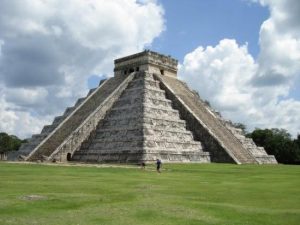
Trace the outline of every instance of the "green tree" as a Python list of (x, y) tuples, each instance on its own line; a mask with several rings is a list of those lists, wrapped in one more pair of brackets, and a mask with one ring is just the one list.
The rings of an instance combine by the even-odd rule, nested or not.
[(255, 143), (259, 146), (264, 147), (267, 153), (275, 156), (278, 162), (282, 163), (291, 164), (300, 164), (300, 149), (297, 141), (299, 139), (292, 140), (291, 136), (286, 130), (282, 129), (273, 128), (271, 129), (256, 129), (251, 133), (247, 135), (247, 136), (252, 138)]
[(12, 151), (13, 150), (18, 150), (21, 145), (24, 141), (18, 138), (17, 136), (13, 135), (8, 135), (7, 133), (1, 132), (0, 135), (0, 152)]

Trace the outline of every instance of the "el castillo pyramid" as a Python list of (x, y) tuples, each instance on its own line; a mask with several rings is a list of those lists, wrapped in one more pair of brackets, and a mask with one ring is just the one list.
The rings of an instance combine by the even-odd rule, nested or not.
[(56, 117), (51, 125), (45, 125), (40, 134), (33, 135), (29, 142), (22, 145), (21, 149), (8, 157), (13, 160), (35, 161), (39, 160), (54, 161), (74, 161), (94, 163), (116, 162), (127, 163), (151, 162), (158, 158), (166, 162), (197, 162), (201, 163), (220, 162), (243, 164), (249, 163), (253, 164), (278, 163), (273, 155), (268, 155), (262, 147), (257, 147), (251, 139), (245, 137), (240, 129), (235, 128), (230, 121), (225, 120), (199, 97), (197, 93), (193, 91), (183, 82), (177, 79), (177, 68), (178, 60), (147, 50), (146, 51), (115, 60), (114, 77), (101, 81), (98, 87), (91, 90), (85, 98), (78, 99), (75, 105), (66, 109), (63, 115)]

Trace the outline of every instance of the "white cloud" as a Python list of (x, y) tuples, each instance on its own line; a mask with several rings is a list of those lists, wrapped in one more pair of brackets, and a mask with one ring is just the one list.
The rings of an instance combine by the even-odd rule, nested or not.
[(43, 116), (33, 115), (31, 112), (22, 110), (22, 106), (19, 106), (12, 103), (8, 103), (5, 99), (5, 94), (3, 93), (3, 89), (0, 89), (0, 122), (1, 120), (0, 126), (0, 130), (10, 134), (18, 135), (20, 137), (24, 137), (28, 136), (28, 132), (35, 133), (39, 133), (42, 126), (50, 123), (53, 118), (50, 116)]
[[(97, 74), (112, 74), (113, 68), (113, 62), (115, 58), (140, 51), (154, 40), (164, 30), (163, 8), (155, 1), (116, 0), (112, 1), (99, 0), (95, 1), (89, 0), (25, 0), (21, 2), (17, 0), (2, 0), (0, 4), (0, 69), (1, 101), (2, 105), (1, 112), (1, 122), (11, 120), (12, 124), (5, 126), (6, 122), (0, 127), (4, 132), (7, 127), (13, 133), (24, 137), (36, 131), (33, 127), (38, 126), (40, 130), (42, 126), (39, 120), (62, 113), (66, 106), (71, 106), (78, 97), (82, 97), (87, 91), (87, 81), (89, 76)], [(20, 132), (19, 123), (28, 124), (29, 120), (31, 125), (22, 127), (22, 132)], [(12, 110), (13, 109), (22, 109), (22, 113)]]
[(276, 127), (286, 129), (294, 135), (300, 132), (300, 102), (292, 98), (289, 93), (293, 87), (295, 79), (299, 79), (300, 73), (300, 2), (296, 0), (285, 1), (260, 0), (261, 4), (268, 6), (270, 9), (270, 17), (261, 25), (260, 34), (260, 53), (257, 61), (250, 55), (247, 49), (247, 45), (238, 45), (235, 40), (224, 39), (215, 47), (209, 46), (205, 48), (199, 47), (185, 56), (183, 64), (180, 70), (180, 76), (185, 80), (216, 108), (226, 117), (238, 122), (245, 123), (251, 130), (255, 127)]
[(29, 88), (31, 89), (25, 88), (10, 88), (5, 91), (5, 100), (9, 102), (13, 102), (15, 104), (19, 106), (27, 107), (28, 106), (33, 106), (33, 107), (46, 101), (47, 95), (48, 97), (48, 92), (46, 88), (44, 88), (38, 87), (40, 88)]
[[(248, 53), (246, 45), (239, 47), (237, 43), (234, 40), (224, 39), (215, 48), (209, 45), (206, 49), (200, 47), (185, 56), (183, 66), (180, 71), (182, 78), (188, 80), (193, 89), (197, 89), (203, 98), (208, 99), (213, 102), (218, 108), (222, 107), (222, 109), (230, 109), (235, 107), (236, 103), (242, 104), (249, 99), (248, 89), (252, 87), (249, 85), (252, 75), (256, 72), (257, 68), (252, 57)], [(232, 99), (232, 101), (228, 101), (225, 99)]]
[(286, 94), (289, 90), (291, 84), (299, 74), (300, 70), (300, 13), (300, 2), (297, 0), (282, 1), (268, 0), (260, 0), (261, 4), (269, 7), (271, 13), (270, 18), (261, 25), (260, 34), (260, 45), (261, 49), (258, 61), (260, 66), (259, 71), (254, 79), (257, 84), (265, 85), (273, 85), (285, 87)]

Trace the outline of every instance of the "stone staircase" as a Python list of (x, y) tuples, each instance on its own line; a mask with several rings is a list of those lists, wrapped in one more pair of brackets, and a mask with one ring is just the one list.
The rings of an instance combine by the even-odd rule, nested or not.
[(91, 90), (90, 90), (87, 96), (83, 98), (78, 99), (73, 107), (68, 107), (63, 114), (63, 115), (55, 117), (51, 125), (45, 125), (42, 130), (40, 134), (34, 134), (29, 140), (28, 138), (28, 142), (21, 145), (19, 150), (18, 151), (18, 156), (24, 159), (46, 138), (53, 131), (58, 127), (61, 122), (65, 119), (78, 107), (79, 107), (82, 102), (89, 96), (90, 96), (95, 89)]
[[(197, 137), (205, 146), (205, 150), (210, 152), (212, 161), (219, 162), (217, 161), (224, 162), (224, 159), (218, 159), (219, 154), (228, 155), (225, 157), (230, 157), (234, 162), (239, 164), (250, 163), (259, 163), (249, 150), (245, 148), (238, 138), (225, 126), (215, 114), (211, 112), (207, 106), (199, 97), (199, 96), (189, 89), (186, 84), (179, 80), (171, 77), (163, 76), (155, 74), (155, 78), (162, 82), (162, 88), (168, 90), (169, 97), (175, 104), (179, 111), (183, 110), (188, 111), (187, 115), (187, 119), (193, 117), (189, 120), (199, 124), (198, 131), (193, 132)], [(195, 125), (193, 124), (189, 127), (195, 127)], [(202, 138), (208, 136), (212, 138)], [(220, 151), (224, 152), (219, 153)]]
[[(257, 146), (251, 138), (247, 138), (243, 130), (234, 126), (234, 124), (229, 120), (224, 119), (220, 114), (220, 113), (215, 110), (209, 105), (204, 102), (206, 107), (208, 111), (214, 115), (234, 136), (238, 139), (243, 146), (243, 147), (249, 151), (259, 164), (277, 164), (277, 162), (274, 156), (272, 155), (268, 155), (264, 148), (262, 147)], [(203, 102), (200, 98), (199, 96), (199, 100)]]
[(87, 97), (79, 99), (76, 103), (74, 107), (67, 108), (64, 114), (55, 118), (52, 124), (44, 127), (41, 134), (37, 136), (33, 136), (29, 142), (27, 146), (22, 147), (20, 153), (26, 154), (25, 159), (29, 161), (35, 161), (40, 159), (49, 157), (64, 140), (93, 112), (102, 101), (104, 101), (111, 92), (119, 86), (126, 77), (114, 77), (109, 79), (104, 82), (96, 89), (91, 89), (88, 94)]
[(80, 150), (75, 152), (72, 159), (76, 161), (95, 162), (121, 162), (134, 163), (142, 161), (153, 161), (159, 158), (166, 161), (173, 162), (209, 162), (210, 158), (208, 152), (203, 152), (201, 143), (194, 140), (192, 133), (186, 129), (185, 121), (181, 120), (178, 111), (173, 109), (171, 101), (166, 99), (165, 92), (159, 88), (159, 82), (153, 79), (153, 75), (146, 72), (138, 72), (123, 93), (103, 120), (99, 122), (97, 128), (81, 146)]
[[(76, 109), (97, 89), (95, 88), (91, 89), (90, 89), (86, 97), (80, 98), (76, 101), (75, 105), (71, 107), (67, 107), (63, 114), (63, 115), (55, 117), (51, 125), (45, 125), (42, 130), (40, 134), (33, 134), (31, 138), (30, 139), (29, 138), (27, 143), (22, 144), (19, 149), (10, 160), (23, 159), (25, 159), (42, 141), (49, 136), (49, 134), (53, 131)], [(102, 80), (99, 85), (99, 88), (104, 81), (104, 80)]]
[(242, 143), (243, 147), (249, 151), (255, 158), (259, 164), (277, 164), (277, 162), (274, 156), (272, 155), (268, 155), (263, 147), (261, 147), (257, 146), (251, 138), (247, 138), (242, 130), (238, 128), (234, 127), (234, 126), (231, 122), (231, 121), (224, 120), (223, 118), (220, 118), (221, 122), (222, 120), (224, 124), (238, 140)]

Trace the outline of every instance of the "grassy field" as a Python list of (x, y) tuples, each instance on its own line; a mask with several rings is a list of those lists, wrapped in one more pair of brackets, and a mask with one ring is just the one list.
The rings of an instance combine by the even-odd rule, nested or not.
[(148, 166), (145, 171), (137, 167), (130, 168), (106, 167), (58, 166), (0, 163), (0, 224), (56, 225), (77, 224), (83, 225), (94, 224), (139, 224), (163, 225), (174, 224), (217, 224), (240, 225), (284, 224), (291, 225), (300, 225), (300, 166), (285, 166), (281, 165), (269, 166), (214, 164), (198, 164), (164, 165), (164, 169), (161, 174), (155, 172), (154, 167)]

